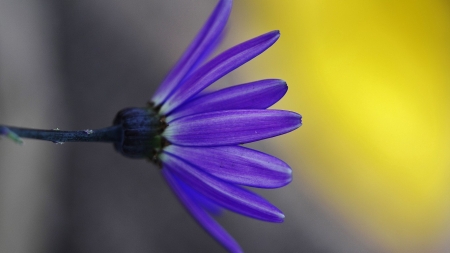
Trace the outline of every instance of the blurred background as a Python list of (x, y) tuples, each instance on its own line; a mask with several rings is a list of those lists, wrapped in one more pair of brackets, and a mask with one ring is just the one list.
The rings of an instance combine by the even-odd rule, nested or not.
[[(294, 182), (280, 190), (256, 190), (286, 213), (284, 224), (272, 224), (250, 219), (228, 212), (217, 220), (236, 238), (246, 252), (450, 252), (450, 136), (448, 111), (450, 107), (450, 3), (444, 0), (412, 1), (317, 1), (301, 0), (295, 1), (241, 0), (235, 2), (226, 39), (221, 50), (271, 30), (280, 29), (281, 39), (264, 54), (220, 80), (219, 85), (226, 86), (266, 78), (283, 78), (289, 83), (289, 93), (274, 107), (300, 112), (303, 116), (303, 126), (293, 133), (254, 144), (255, 148), (276, 155), (290, 164), (294, 171)], [(93, 129), (109, 125), (117, 112), (124, 107), (143, 106), (214, 8), (216, 0), (89, 0), (65, 1), (43, 0), (0, 0), (0, 122), (4, 124), (47, 129), (59, 128), (68, 130)], [(111, 144), (56, 144), (27, 140), (22, 147), (2, 138), (0, 145), (0, 252), (226, 252), (191, 219), (163, 181), (157, 167), (145, 161), (128, 159), (115, 152)]]

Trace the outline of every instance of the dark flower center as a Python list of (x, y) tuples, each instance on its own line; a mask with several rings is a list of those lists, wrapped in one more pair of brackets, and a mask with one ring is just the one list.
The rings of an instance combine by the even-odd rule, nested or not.
[(167, 125), (165, 121), (165, 117), (158, 114), (156, 109), (152, 107), (147, 107), (143, 108), (127, 108), (118, 112), (113, 122), (115, 126), (121, 126), (121, 137), (119, 141), (114, 142), (115, 149), (125, 156), (132, 158), (146, 158), (158, 164), (158, 155), (165, 146), (169, 145), (168, 141), (163, 137), (161, 135)]

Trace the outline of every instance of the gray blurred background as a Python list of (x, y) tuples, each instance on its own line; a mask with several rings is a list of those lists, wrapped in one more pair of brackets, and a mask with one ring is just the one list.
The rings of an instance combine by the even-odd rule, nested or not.
[[(68, 130), (94, 129), (108, 126), (121, 108), (132, 106), (143, 106), (204, 22), (216, 4), (216, 0), (85, 0), (73, 1), (39, 0), (0, 0), (0, 120), (2, 124), (48, 129), (58, 128)], [(68, 144), (60, 145), (29, 140), (22, 147), (2, 138), (0, 142), (0, 252), (72, 252), (225, 252), (221, 246), (198, 226), (180, 204), (162, 179), (157, 167), (143, 160), (133, 160), (120, 156), (109, 144)], [(270, 224), (227, 212), (219, 221), (241, 245), (246, 252), (372, 252), (373, 247), (359, 239), (354, 239), (349, 231), (313, 200), (312, 193), (298, 191), (299, 187), (291, 186), (269, 191), (258, 191), (285, 212), (287, 218), (284, 224)], [(231, 17), (228, 35), (247, 33), (235, 22), (236, 8)], [(235, 73), (224, 80), (224, 84), (240, 83)], [(269, 145), (264, 142), (254, 147), (270, 153)], [(250, 32), (245, 38), (236, 38), (232, 41), (241, 41), (256, 35)]]

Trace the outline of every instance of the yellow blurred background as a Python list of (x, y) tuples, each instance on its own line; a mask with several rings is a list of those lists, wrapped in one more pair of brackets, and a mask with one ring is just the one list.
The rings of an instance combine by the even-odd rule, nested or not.
[(252, 36), (273, 29), (281, 30), (280, 41), (252, 66), (250, 75), (270, 73), (270, 77), (281, 77), (289, 83), (289, 93), (276, 107), (300, 112), (303, 116), (303, 126), (292, 134), (274, 139), (281, 156), (287, 157), (301, 185), (314, 189), (323, 207), (338, 216), (363, 240), (367, 240), (379, 250), (389, 252), (422, 252), (441, 251), (445, 240), (449, 238), (450, 196), (450, 136), (449, 132), (450, 58), (450, 2), (435, 0), (413, 1), (390, 1), (386, 0), (366, 1), (315, 1), (307, 0), (287, 1), (252, 0), (245, 2), (236, 2), (234, 8), (254, 26)]

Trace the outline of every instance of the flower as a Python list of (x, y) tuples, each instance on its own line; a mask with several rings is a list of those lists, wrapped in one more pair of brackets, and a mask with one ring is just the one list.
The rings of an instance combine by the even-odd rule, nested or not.
[(228, 73), (257, 56), (276, 42), (280, 35), (278, 31), (272, 31), (233, 47), (204, 64), (203, 63), (219, 43), (231, 10), (232, 0), (221, 0), (202, 29), (162, 83), (150, 102), (163, 123), (160, 135), (162, 146), (154, 151), (153, 160), (162, 165), (162, 174), (180, 200), (199, 224), (227, 249), (231, 252), (243, 252), (232, 237), (217, 223), (211, 217), (208, 212), (217, 213), (223, 208), (254, 218), (271, 222), (283, 222), (284, 216), (280, 210), (261, 197), (241, 187), (240, 185), (263, 188), (275, 188), (284, 186), (292, 181), (292, 170), (286, 163), (275, 157), (239, 145), (280, 135), (292, 131), (301, 126), (301, 116), (295, 112), (266, 109), (284, 96), (288, 88), (284, 81), (276, 79), (264, 80), (238, 85), (207, 94), (198, 94), (205, 88)]
[(209, 93), (200, 93), (207, 87), (228, 73), (257, 56), (275, 43), (280, 36), (279, 31), (273, 31), (254, 38), (229, 49), (209, 61), (204, 63), (220, 42), (226, 23), (231, 11), (232, 0), (220, 0), (207, 22), (159, 87), (148, 106), (143, 108), (125, 108), (116, 115), (113, 126), (95, 130), (90, 129), (79, 131), (44, 130), (14, 127), (0, 125), (0, 134), (21, 144), (20, 137), (51, 141), (58, 144), (66, 142), (113, 142), (117, 151), (128, 157), (150, 159), (161, 167), (162, 174), (177, 196), (200, 225), (227, 249), (231, 252), (243, 252), (238, 244), (208, 213), (217, 214), (224, 208), (254, 218), (271, 222), (283, 222), (284, 216), (280, 210), (261, 197), (247, 190), (241, 186), (265, 188), (275, 188), (284, 186), (292, 181), (292, 170), (286, 163), (275, 157), (239, 145), (272, 137), (290, 132), (301, 126), (301, 116), (295, 112), (266, 109), (284, 96), (287, 91), (287, 83), (278, 79), (269, 79), (238, 85)]

